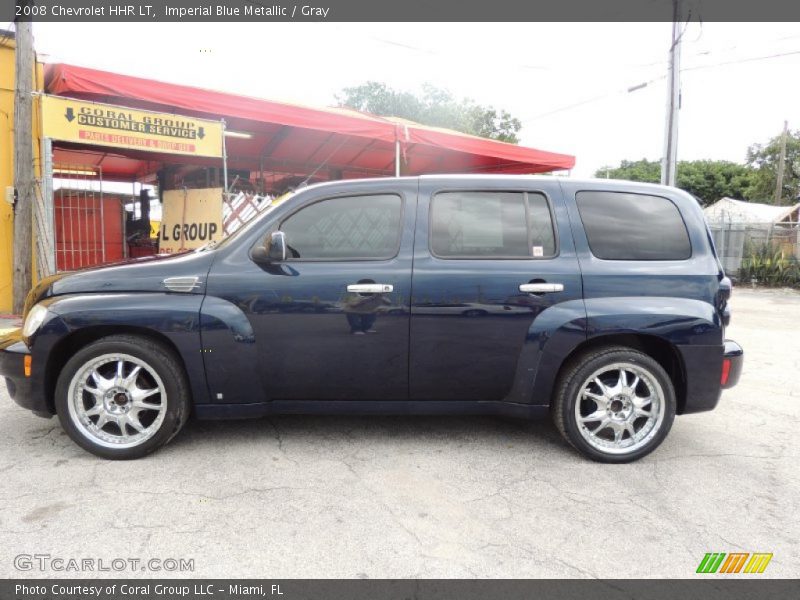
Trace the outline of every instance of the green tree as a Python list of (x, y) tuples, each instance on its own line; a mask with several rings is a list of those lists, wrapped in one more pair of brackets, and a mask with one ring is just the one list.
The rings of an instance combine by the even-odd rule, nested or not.
[[(697, 160), (699, 161), (678, 161), (676, 176), (676, 186), (696, 196), (704, 206), (711, 204), (724, 197), (749, 200), (755, 171), (751, 167), (727, 161)], [(644, 182), (656, 183), (660, 181), (661, 166), (659, 161), (642, 160), (636, 161), (623, 160), (619, 167), (603, 167), (596, 172), (594, 176), (602, 178), (606, 177)]]
[(659, 161), (650, 161), (644, 158), (637, 161), (622, 160), (619, 167), (606, 166), (595, 172), (595, 177), (602, 178), (609, 178), (651, 183), (658, 183), (660, 180), (660, 174), (661, 166)]
[(521, 121), (513, 117), (505, 110), (498, 110), (493, 107), (480, 105), (468, 98), (456, 99), (449, 91), (430, 84), (424, 84), (420, 95), (391, 88), (384, 83), (370, 81), (362, 85), (344, 88), (341, 93), (336, 95), (336, 100), (340, 106), (347, 107), (381, 116), (392, 116), (404, 118), (426, 125), (448, 128), (478, 136), (513, 143), (520, 142), (517, 134), (521, 128)]
[[(781, 136), (774, 137), (766, 144), (752, 144), (747, 151), (747, 163), (754, 169), (754, 176), (748, 191), (749, 196), (756, 201), (770, 203), (774, 202), (775, 187), (777, 182), (777, 175), (781, 143)], [(800, 195), (800, 130), (788, 131), (787, 138), (785, 164), (781, 198), (781, 204), (793, 204)]]
[(729, 197), (737, 199), (751, 200), (749, 189), (753, 176), (753, 170), (744, 165), (727, 161), (698, 160), (698, 161), (678, 161), (676, 182), (678, 187), (687, 191), (699, 198), (704, 206), (715, 202), (724, 197)]

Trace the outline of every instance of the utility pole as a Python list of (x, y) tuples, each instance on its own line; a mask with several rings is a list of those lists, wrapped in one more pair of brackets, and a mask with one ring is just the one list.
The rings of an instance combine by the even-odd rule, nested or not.
[(788, 121), (785, 120), (782, 134), (778, 168), (774, 201), (774, 205), (780, 205), (782, 201), (782, 189), (785, 166), (785, 158), (787, 141), (788, 127)]
[(33, 160), (32, 133), (32, 119), (34, 58), (32, 28), (32, 22), (16, 21), (14, 131), (14, 183), (16, 191), (16, 200), (14, 205), (13, 276), (13, 313), (22, 314), (26, 296), (32, 285), (32, 211), (35, 189), (35, 178)]
[(678, 120), (680, 105), (680, 66), (681, 34), (679, 21), (680, 15), (680, 0), (673, 0), (672, 42), (670, 47), (668, 76), (667, 81), (667, 104), (663, 155), (661, 173), (661, 184), (674, 186), (676, 177), (677, 148), (678, 134)]

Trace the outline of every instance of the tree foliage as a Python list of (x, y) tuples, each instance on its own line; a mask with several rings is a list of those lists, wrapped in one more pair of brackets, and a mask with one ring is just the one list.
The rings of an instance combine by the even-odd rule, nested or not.
[(609, 178), (650, 183), (658, 183), (660, 180), (660, 162), (643, 159), (636, 161), (622, 160), (619, 167), (606, 166), (595, 172), (595, 177), (602, 178)]
[[(748, 148), (746, 165), (725, 161), (702, 160), (698, 161), (679, 161), (677, 166), (676, 183), (678, 187), (698, 197), (705, 206), (725, 197), (765, 203), (773, 203), (776, 184), (781, 142), (781, 136), (777, 136), (765, 144), (753, 144)], [(797, 202), (800, 195), (800, 129), (787, 134), (786, 154), (781, 204), (787, 205)], [(656, 183), (660, 181), (660, 162), (644, 159), (636, 161), (623, 160), (619, 167), (604, 167), (595, 172), (595, 176), (636, 181)]]
[(430, 84), (424, 84), (420, 95), (391, 88), (384, 83), (370, 81), (362, 85), (344, 88), (341, 93), (335, 96), (339, 105), (382, 116), (393, 116), (407, 119), (426, 125), (448, 128), (478, 136), (518, 144), (518, 133), (521, 128), (521, 121), (513, 117), (505, 110), (498, 110), (491, 106), (479, 105), (469, 98), (457, 99), (449, 91)]
[[(752, 144), (747, 151), (747, 162), (754, 172), (750, 190), (751, 197), (761, 199), (766, 202), (773, 202), (774, 198), (781, 144), (781, 136), (774, 137), (766, 144)], [(786, 154), (783, 181), (781, 196), (781, 203), (786, 205), (794, 203), (800, 195), (800, 130), (796, 130), (787, 134)]]
[[(759, 198), (751, 196), (751, 188), (755, 171), (748, 166), (726, 161), (700, 160), (696, 161), (678, 161), (676, 176), (676, 186), (696, 196), (704, 206), (711, 204), (725, 196), (739, 199), (754, 200)], [(623, 160), (619, 167), (604, 167), (596, 172), (594, 176), (645, 182), (656, 183), (660, 182), (661, 162), (643, 159), (638, 161)]]

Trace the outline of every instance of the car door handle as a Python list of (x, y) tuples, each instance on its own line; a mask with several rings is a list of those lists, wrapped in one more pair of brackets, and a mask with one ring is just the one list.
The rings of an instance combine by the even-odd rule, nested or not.
[(562, 292), (564, 289), (564, 285), (560, 283), (528, 283), (519, 285), (519, 291), (527, 293), (547, 293)]
[(386, 293), (393, 292), (393, 285), (389, 284), (370, 283), (368, 284), (350, 284), (346, 287), (348, 292), (357, 293)]

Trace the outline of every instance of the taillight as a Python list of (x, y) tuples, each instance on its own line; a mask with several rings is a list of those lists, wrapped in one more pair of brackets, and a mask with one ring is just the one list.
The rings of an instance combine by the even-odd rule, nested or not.
[(727, 358), (723, 359), (721, 377), (721, 385), (724, 386), (727, 384), (729, 378), (731, 367), (731, 360)]

